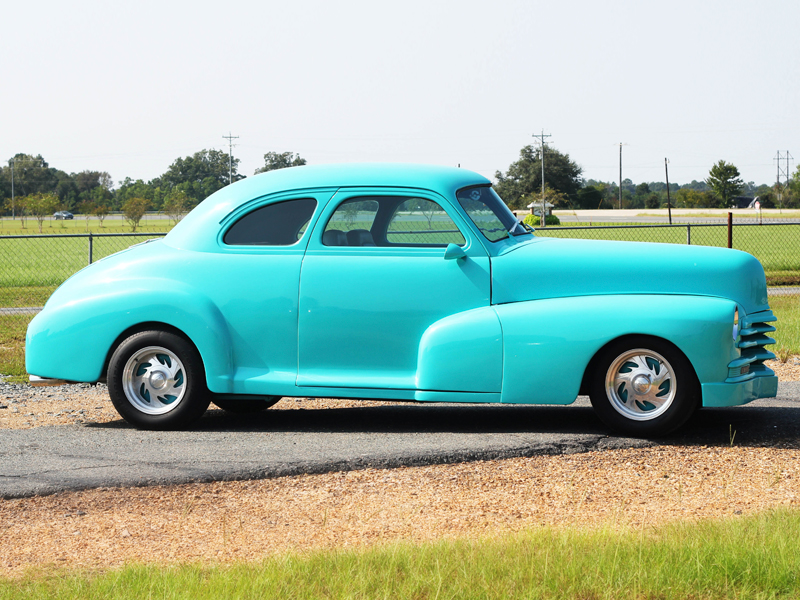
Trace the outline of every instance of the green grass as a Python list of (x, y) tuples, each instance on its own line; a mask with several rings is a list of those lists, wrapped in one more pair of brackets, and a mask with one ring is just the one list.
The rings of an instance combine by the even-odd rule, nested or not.
[[(95, 217), (88, 220), (77, 214), (73, 220), (55, 220), (49, 217), (43, 222), (42, 234), (52, 235), (88, 233), (131, 233), (131, 227), (125, 220), (117, 217), (107, 217), (102, 224)], [(0, 217), (0, 235), (39, 235), (38, 221), (27, 216), (24, 227), (18, 218), (13, 220), (9, 217)], [(138, 231), (168, 232), (174, 225), (168, 218), (158, 218), (148, 215), (143, 218), (139, 225)]]
[(18, 382), (24, 382), (28, 380), (24, 362), (24, 346), (26, 329), (33, 316), (0, 315), (0, 374), (11, 376), (11, 381)]
[(769, 347), (784, 363), (789, 356), (800, 354), (800, 298), (789, 296), (774, 296), (769, 299), (770, 307), (778, 318), (776, 325), (776, 332), (770, 334), (776, 341), (776, 345)]
[(362, 550), (327, 550), (304, 555), (282, 554), (261, 562), (218, 565), (131, 566), (102, 573), (63, 571), (32, 573), (17, 581), (0, 581), (0, 600), (80, 598), (84, 600), (135, 598), (201, 599), (236, 598), (408, 598), (417, 599), (454, 598), (486, 599), (527, 598), (559, 599), (798, 598), (800, 586), (800, 511), (784, 508), (750, 517), (695, 523), (679, 523), (641, 531), (588, 530), (573, 528), (549, 528), (474, 540), (446, 540), (424, 544), (398, 543)]

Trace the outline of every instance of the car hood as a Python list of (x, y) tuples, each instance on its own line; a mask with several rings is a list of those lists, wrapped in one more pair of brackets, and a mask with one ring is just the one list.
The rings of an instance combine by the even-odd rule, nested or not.
[(768, 309), (766, 281), (761, 263), (750, 254), (733, 249), (687, 245), (545, 238), (536, 238), (530, 242), (516, 246), (492, 259), (492, 303), (497, 304), (549, 298), (615, 294), (684, 294), (722, 297), (736, 301), (747, 314)]

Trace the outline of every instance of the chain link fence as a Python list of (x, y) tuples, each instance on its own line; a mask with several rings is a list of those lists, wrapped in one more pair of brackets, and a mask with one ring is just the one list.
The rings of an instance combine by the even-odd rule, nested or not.
[[(70, 276), (88, 264), (140, 242), (165, 235), (165, 233), (143, 233), (0, 236), (0, 307), (8, 315), (11, 309), (34, 309), (42, 306), (53, 290)], [(752, 254), (762, 262), (770, 286), (800, 286), (800, 223), (738, 224), (732, 226), (732, 247)], [(726, 224), (696, 224), (660, 225), (623, 225), (537, 228), (536, 236), (551, 237), (650, 242), (728, 247), (728, 229)], [(407, 233), (414, 233), (410, 227)]]

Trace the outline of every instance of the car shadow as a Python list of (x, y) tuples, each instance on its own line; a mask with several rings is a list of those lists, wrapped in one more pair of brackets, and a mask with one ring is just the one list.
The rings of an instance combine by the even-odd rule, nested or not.
[[(304, 409), (281, 409), (277, 407), (259, 413), (239, 415), (215, 409), (210, 410), (187, 431), (215, 433), (458, 433), (478, 433), (598, 435), (621, 441), (627, 438), (613, 434), (596, 416), (593, 410), (585, 402), (576, 406), (427, 404), (403, 403), (388, 405), (369, 405), (346, 408)], [(654, 440), (660, 445), (693, 446), (738, 446), (800, 448), (800, 407), (766, 407), (753, 405), (730, 408), (703, 409), (699, 411), (676, 433)], [(133, 428), (122, 420), (108, 423), (95, 423), (87, 426), (97, 428)]]

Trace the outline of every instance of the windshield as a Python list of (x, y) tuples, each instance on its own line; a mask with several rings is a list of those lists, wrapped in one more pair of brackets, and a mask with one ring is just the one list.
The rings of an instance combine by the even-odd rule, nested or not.
[(494, 242), (513, 236), (530, 233), (517, 219), (491, 187), (487, 186), (474, 186), (457, 191), (457, 198), (460, 204), (469, 217), (482, 233), (489, 241)]

